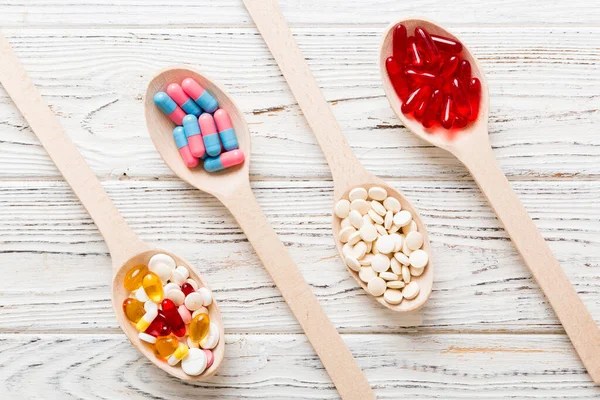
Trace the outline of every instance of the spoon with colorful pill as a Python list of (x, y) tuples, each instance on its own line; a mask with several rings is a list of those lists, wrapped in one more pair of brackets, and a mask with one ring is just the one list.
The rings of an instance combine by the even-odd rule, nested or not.
[[(174, 173), (190, 185), (219, 199), (232, 214), (239, 224), (313, 346), (343, 399), (367, 400), (375, 397), (364, 375), (333, 325), (327, 317), (314, 294), (263, 213), (251, 189), (249, 179), (250, 133), (242, 113), (233, 100), (221, 87), (198, 71), (184, 66), (176, 66), (160, 71), (148, 84), (144, 103), (146, 122), (151, 139), (160, 155)], [(191, 78), (200, 87), (197, 91), (187, 90), (193, 99), (205, 93), (212, 95), (220, 108), (228, 112), (240, 148), (222, 153), (218, 156), (204, 159), (204, 167), (193, 161), (204, 153), (199, 144), (195, 145), (181, 137), (179, 127), (174, 126), (179, 120), (170, 118), (177, 109), (173, 101), (170, 107), (163, 107), (163, 95), (172, 85), (190, 81)], [(198, 136), (197, 122), (189, 113), (182, 121), (187, 135)], [(214, 169), (214, 165), (233, 152), (246, 155), (234, 157), (239, 161), (229, 166), (227, 162)], [(210, 122), (210, 112), (214, 111), (217, 119), (219, 111), (212, 107), (200, 116), (200, 125), (205, 120)], [(210, 133), (214, 134), (215, 128), (209, 123)], [(181, 105), (189, 100), (182, 98)], [(221, 137), (225, 147), (227, 142)], [(205, 150), (209, 142), (205, 140)], [(201, 129), (204, 136), (206, 129)]]
[[(412, 219), (421, 235), (421, 249), (414, 253), (419, 256), (418, 264), (420, 275), (409, 277), (403, 281), (412, 283), (404, 288), (401, 280), (396, 281), (403, 290), (399, 294), (396, 287), (387, 286), (396, 295), (391, 302), (386, 300), (386, 279), (396, 258), (406, 264), (408, 259), (396, 251), (393, 258), (379, 254), (365, 255), (364, 243), (376, 243), (367, 239), (376, 238), (378, 244), (381, 239), (371, 232), (362, 232), (363, 229), (372, 231), (380, 224), (364, 224), (360, 221), (353, 226), (358, 227), (363, 240), (357, 243), (361, 257), (348, 257), (348, 243), (343, 243), (345, 235), (340, 235), (345, 228), (343, 219), (334, 218), (332, 228), (337, 248), (350, 274), (364, 290), (373, 295), (379, 303), (394, 311), (407, 312), (417, 310), (425, 304), (431, 294), (433, 282), (433, 266), (430, 259), (431, 249), (425, 225), (413, 205), (398, 191), (366, 170), (354, 154), (347, 142), (307, 63), (282, 14), (275, 0), (244, 0), (244, 3), (289, 85), (313, 132), (325, 156), (333, 177), (335, 210), (342, 199), (351, 201), (351, 210), (365, 206), (364, 199), (379, 201), (371, 196), (367, 197), (372, 188), (383, 188), (388, 197), (398, 200), (401, 207), (398, 218), (394, 214), (394, 226), (403, 226)], [(391, 236), (395, 227), (385, 232), (380, 229), (381, 236)], [(381, 261), (382, 268), (375, 267), (370, 259)], [(371, 206), (380, 207), (371, 201)], [(353, 201), (355, 194), (357, 202)], [(376, 218), (375, 214), (368, 210)]]
[[(124, 304), (132, 287), (126, 288), (125, 284), (130, 285), (131, 277), (136, 278), (132, 271), (145, 269), (154, 255), (174, 263), (178, 270), (185, 273), (182, 278), (190, 278), (201, 287), (207, 288), (206, 282), (194, 270), (186, 260), (172, 253), (151, 247), (140, 240), (127, 224), (113, 204), (98, 179), (64, 131), (63, 127), (44, 101), (15, 54), (7, 40), (0, 33), (0, 82), (14, 102), (60, 171), (90, 215), (104, 238), (111, 255), (113, 267), (112, 304), (119, 324), (133, 345), (155, 365), (171, 375), (186, 381), (199, 381), (214, 375), (224, 358), (223, 324), (218, 306), (213, 301), (208, 308), (209, 317), (218, 327), (218, 332), (214, 336), (222, 338), (212, 350), (213, 364), (206, 369), (206, 356), (202, 355), (198, 349), (190, 349), (188, 354), (195, 356), (196, 360), (190, 360), (190, 367), (199, 375), (190, 375), (184, 371), (183, 366), (173, 365), (157, 357), (153, 347), (139, 338), (140, 332), (126, 314)], [(163, 288), (162, 283), (155, 274), (148, 274), (143, 277), (144, 293), (157, 302), (163, 300)], [(139, 325), (145, 332), (150, 321), (156, 318), (158, 305), (154, 305), (153, 310), (145, 310), (149, 317), (141, 317)], [(188, 351), (182, 344), (178, 356)], [(168, 315), (171, 310), (166, 310), (163, 303), (163, 312)], [(143, 279), (135, 279), (138, 287)], [(141, 332), (148, 339), (153, 335)]]
[(520, 253), (558, 317), (594, 382), (600, 383), (600, 330), (520, 201), (496, 161), (488, 138), (488, 89), (480, 63), (454, 35), (432, 22), (420, 19), (406, 19), (390, 25), (383, 37), (379, 61), (384, 90), (393, 110), (407, 128), (426, 142), (446, 150), (459, 159), (471, 173)]

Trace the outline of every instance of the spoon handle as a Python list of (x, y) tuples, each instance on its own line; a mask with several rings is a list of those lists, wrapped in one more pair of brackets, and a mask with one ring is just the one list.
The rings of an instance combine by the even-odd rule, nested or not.
[(238, 186), (235, 192), (221, 199), (236, 219), (288, 305), (301, 326), (327, 371), (343, 400), (365, 400), (376, 399), (374, 394), (356, 361), (320, 305), (317, 299), (262, 211), (250, 187), (249, 182)]
[(357, 158), (348, 144), (334, 115), (310, 69), (296, 41), (275, 0), (244, 0), (244, 3), (283, 74), (322, 150), (332, 173), (336, 191), (342, 190), (334, 196), (339, 198), (348, 187), (352, 187), (370, 180), (371, 176), (364, 168)]
[(44, 101), (8, 42), (0, 32), (0, 82), (20, 111), (56, 166), (69, 184), (92, 218), (103, 236), (111, 253), (114, 266), (121, 266), (131, 255), (146, 249), (146, 245), (136, 236), (119, 213), (104, 190), (99, 180), (89, 167), (73, 143), (69, 139), (60, 123)]
[(472, 151), (473, 147), (458, 156), (468, 168), (523, 258), (526, 264), (554, 310), (575, 348), (588, 372), (595, 383), (600, 383), (600, 330), (540, 233), (497, 163), (486, 135), (480, 135), (479, 143), (474, 147), (477, 151)]

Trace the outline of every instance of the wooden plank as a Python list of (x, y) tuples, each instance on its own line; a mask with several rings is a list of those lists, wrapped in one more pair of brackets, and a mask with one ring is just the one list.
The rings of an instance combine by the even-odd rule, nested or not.
[[(338, 257), (330, 232), (331, 182), (262, 181), (254, 183), (255, 193), (269, 220), (284, 242), (336, 327), (343, 332), (399, 332), (416, 325), (429, 332), (562, 332), (560, 325), (479, 191), (472, 182), (421, 182), (396, 180), (389, 183), (403, 191), (419, 209), (430, 232), (434, 258), (437, 265), (433, 293), (423, 312), (423, 321), (392, 315), (367, 296), (349, 276)], [(66, 184), (59, 181), (0, 181), (0, 262), (9, 271), (0, 283), (0, 332), (118, 332), (110, 303), (110, 262), (105, 245), (95, 227)], [(105, 188), (135, 232), (144, 240), (183, 255), (206, 277), (220, 303), (227, 329), (232, 332), (300, 332), (284, 302), (233, 219), (216, 200), (176, 181), (125, 181), (104, 182)], [(600, 237), (598, 199), (600, 195), (600, 182), (555, 180), (542, 182), (514, 182), (513, 186), (594, 317), (600, 322)]]
[[(140, 178), (172, 177), (148, 138), (142, 114), (142, 92), (155, 69), (174, 63), (195, 64), (226, 87), (236, 99), (245, 113), (253, 134), (252, 179), (330, 179), (329, 171), (314, 138), (261, 38), (252, 28), (157, 29), (9, 29), (6, 34), (35, 82), (97, 174), (104, 178), (126, 176)], [(600, 28), (509, 28), (492, 26), (483, 28), (459, 27), (455, 30), (481, 59), (491, 87), (491, 140), (503, 170), (512, 178), (560, 178), (597, 179), (600, 175), (600, 138), (596, 133), (600, 118), (597, 93), (600, 89)], [(377, 52), (381, 27), (334, 27), (294, 28), (297, 38), (354, 151), (369, 170), (380, 176), (407, 179), (464, 179), (468, 173), (451, 155), (420, 142), (403, 128), (389, 107), (382, 90), (377, 65)], [(0, 88), (0, 178), (58, 177), (57, 172), (4, 92)]]
[[(326, 2), (315, 0), (280, 0), (282, 10), (287, 19), (293, 24), (311, 25), (320, 24), (387, 24), (391, 19), (424, 14), (445, 24), (481, 24), (500, 25), (551, 24), (597, 24), (600, 17), (600, 8), (596, 2), (577, 0), (569, 3), (557, 1), (544, 2), (544, 8), (533, 2), (493, 0), (485, 3), (485, 7), (479, 2), (472, 0), (463, 0), (458, 2), (436, 3), (425, 1), (400, 2), (393, 0), (382, 0), (367, 2), (356, 0), (330, 0)], [(95, 0), (72, 1), (62, 0), (13, 0), (0, 6), (0, 26), (59, 26), (63, 27), (102, 26), (137, 26), (170, 25), (174, 26), (233, 25), (250, 25), (250, 19), (238, 0), (221, 0), (217, 3), (206, 0), (189, 1), (181, 0), (156, 0), (139, 2), (134, 0), (111, 0), (109, 4)]]
[[(311, 348), (302, 335), (226, 335), (226, 359), (215, 377), (206, 382), (184, 383), (170, 377), (152, 365), (131, 346), (124, 335), (97, 335), (0, 335), (0, 362), (4, 379), (0, 383), (0, 393), (5, 398), (116, 399), (187, 399), (200, 397), (204, 399), (338, 399), (337, 393)], [(380, 335), (343, 335), (379, 398), (394, 400), (401, 398), (444, 399), (587, 399), (600, 397), (600, 388), (592, 384), (566, 338), (560, 335), (429, 335), (425, 334), (405, 335), (384, 334)]]

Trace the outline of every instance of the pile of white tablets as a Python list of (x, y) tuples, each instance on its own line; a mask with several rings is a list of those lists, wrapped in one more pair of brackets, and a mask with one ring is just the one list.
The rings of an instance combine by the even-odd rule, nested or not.
[(418, 296), (420, 289), (417, 282), (411, 281), (411, 277), (417, 277), (422, 275), (429, 261), (429, 254), (422, 249), (424, 240), (409, 210), (403, 210), (398, 199), (388, 196), (387, 191), (380, 187), (363, 188), (358, 186), (349, 192), (349, 199), (342, 199), (334, 205), (334, 215), (341, 219), (341, 229), (337, 238), (343, 245), (342, 251), (346, 265), (352, 270), (358, 273), (360, 279), (367, 284), (367, 290), (375, 297), (383, 296), (384, 300), (391, 305), (400, 304), (404, 298), (411, 300)]

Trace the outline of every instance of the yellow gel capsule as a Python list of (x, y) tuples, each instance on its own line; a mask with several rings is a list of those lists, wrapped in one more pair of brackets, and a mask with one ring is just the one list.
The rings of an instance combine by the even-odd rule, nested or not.
[(179, 345), (178, 339), (173, 335), (163, 336), (158, 338), (155, 344), (154, 350), (156, 355), (161, 358), (166, 359), (176, 351)]
[(136, 299), (132, 298), (126, 298), (123, 303), (123, 310), (128, 319), (132, 322), (136, 323), (142, 318), (145, 313), (144, 307), (144, 303)]
[(142, 286), (149, 299), (156, 303), (159, 303), (163, 300), (164, 296), (163, 286), (160, 278), (155, 274), (149, 271), (144, 277), (142, 282)]
[(208, 335), (210, 326), (210, 317), (206, 314), (202, 313), (195, 316), (190, 323), (189, 328), (189, 338), (194, 342), (198, 342)]
[(131, 292), (137, 289), (142, 285), (142, 281), (144, 277), (148, 272), (148, 267), (141, 264), (134, 267), (128, 271), (124, 279), (124, 285), (125, 289)]

